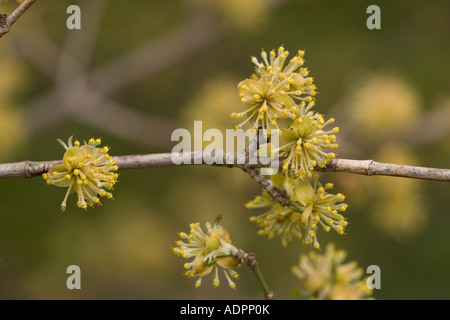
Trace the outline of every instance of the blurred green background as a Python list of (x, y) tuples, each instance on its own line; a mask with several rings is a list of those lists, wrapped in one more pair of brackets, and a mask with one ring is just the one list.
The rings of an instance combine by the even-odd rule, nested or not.
[[(381, 161), (423, 166), (449, 168), (450, 148), (450, 1), (387, 1), (237, 0), (131, 1), (75, 1), (81, 8), (81, 30), (68, 30), (66, 9), (73, 1), (38, 0), (0, 41), (0, 162), (61, 159), (64, 151), (56, 141), (73, 135), (81, 141), (101, 137), (104, 144), (110, 146), (112, 155), (170, 152), (175, 143), (169, 140), (174, 128), (191, 128), (194, 120), (203, 120), (203, 128), (233, 128), (236, 123), (228, 115), (243, 108), (236, 93), (236, 84), (250, 75), (253, 67), (249, 57), (282, 45), (293, 54), (299, 49), (306, 49), (305, 60), (319, 90), (315, 108), (327, 117), (335, 117), (339, 127), (337, 157)], [(289, 271), (301, 255), (312, 249), (294, 241), (284, 249), (277, 238), (270, 240), (256, 235), (257, 226), (247, 220), (258, 211), (245, 209), (244, 204), (260, 192), (258, 185), (238, 169), (199, 166), (122, 170), (114, 191), (115, 201), (105, 200), (103, 206), (83, 212), (70, 200), (66, 213), (59, 210), (66, 190), (46, 186), (43, 179), (0, 179), (0, 299), (260, 299), (263, 295), (251, 271), (241, 266), (236, 291), (229, 289), (223, 277), (220, 288), (213, 289), (211, 277), (205, 278), (200, 289), (194, 289), (194, 280), (182, 276), (184, 261), (171, 252), (180, 231), (188, 232), (190, 222), (212, 222), (219, 213), (235, 244), (248, 252), (255, 252), (262, 271), (277, 299), (292, 299), (297, 280)], [(345, 193), (349, 209), (345, 212), (349, 222), (345, 236), (320, 231), (318, 237), (323, 249), (329, 241), (348, 252), (348, 261), (356, 261), (365, 270), (370, 264), (381, 267), (381, 289), (373, 292), (376, 299), (450, 299), (450, 224), (449, 195), (450, 187), (447, 183), (399, 178), (359, 176), (341, 173), (321, 174), (321, 181), (335, 183), (334, 191)], [(366, 7), (376, 3), (381, 9), (381, 30), (368, 30)], [(73, 263), (81, 268), (81, 290), (68, 290), (66, 268)], [(0, 12), (11, 13), (17, 3), (10, 1), (1, 5)]]

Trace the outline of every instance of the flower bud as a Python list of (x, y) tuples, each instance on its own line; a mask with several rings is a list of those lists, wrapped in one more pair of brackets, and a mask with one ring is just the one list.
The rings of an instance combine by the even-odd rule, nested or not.
[(212, 251), (218, 247), (220, 243), (220, 235), (218, 231), (213, 228), (207, 232), (206, 243), (206, 252), (208, 253)]
[(192, 264), (193, 270), (197, 276), (204, 276), (208, 274), (212, 271), (213, 267), (211, 266), (207, 266), (204, 262), (205, 255), (204, 254), (200, 254), (196, 256)]
[(217, 258), (217, 265), (221, 266), (223, 268), (228, 269), (232, 269), (236, 267), (241, 263), (241, 259), (235, 257), (231, 255), (227, 256), (225, 256)]
[(86, 155), (81, 148), (77, 147), (72, 147), (67, 150), (63, 157), (63, 164), (67, 171), (70, 171), (75, 169), (80, 168), (80, 163), (81, 163), (86, 159)]

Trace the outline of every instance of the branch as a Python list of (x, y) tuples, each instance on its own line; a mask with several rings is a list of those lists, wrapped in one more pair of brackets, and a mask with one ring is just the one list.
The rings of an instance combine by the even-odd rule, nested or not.
[[(324, 171), (342, 172), (366, 175), (377, 175), (392, 176), (439, 181), (450, 181), (450, 169), (429, 168), (376, 162), (371, 160), (332, 159), (325, 168), (316, 167), (315, 171)], [(222, 150), (215, 150), (212, 152), (205, 152), (197, 151), (180, 154), (181, 165), (193, 165), (197, 164), (204, 165), (211, 163), (215, 166), (234, 167), (240, 168), (248, 172), (252, 168), (258, 168), (269, 167), (269, 165), (263, 165), (260, 163), (266, 163), (267, 158), (263, 157), (259, 158), (260, 162), (254, 164), (245, 162), (245, 155), (225, 152)], [(157, 153), (155, 154), (133, 155), (119, 156), (113, 157), (116, 161), (120, 169), (129, 169), (178, 166), (172, 160), (172, 153)], [(61, 163), (60, 159), (59, 161), (26, 161), (11, 163), (0, 164), (0, 178), (28, 178), (36, 176), (46, 172), (55, 164)], [(215, 159), (221, 159), (220, 163)]]
[(264, 297), (265, 300), (273, 300), (274, 295), (272, 291), (270, 290), (265, 281), (260, 270), (257, 262), (256, 261), (256, 256), (254, 253), (250, 253), (244, 255), (243, 259), (250, 268), (252, 269), (256, 276), (265, 294)]
[(246, 253), (241, 250), (236, 248), (236, 250), (232, 249), (231, 253), (234, 257), (239, 258), (246, 263), (247, 267), (248, 265), (254, 273), (264, 292), (264, 299), (267, 300), (273, 300), (274, 295), (273, 293), (268, 286), (261, 272), (258, 264), (256, 260), (256, 255), (253, 253)]
[(13, 163), (0, 164), (0, 178), (31, 178), (42, 174), (49, 171), (52, 166), (62, 163), (62, 159), (57, 161), (43, 161), (39, 162), (35, 161), (25, 161)]
[(450, 169), (446, 169), (423, 167), (376, 162), (373, 160), (361, 160), (339, 159), (332, 159), (325, 168), (316, 167), (315, 171), (324, 171), (343, 172), (366, 175), (370, 176), (375, 175), (392, 176), (441, 181), (450, 181)]
[(271, 195), (273, 199), (283, 207), (287, 206), (289, 207), (294, 206), (298, 206), (295, 201), (287, 199), (287, 195), (286, 190), (279, 188), (271, 183), (270, 181), (265, 179), (259, 172), (256, 168), (251, 168), (244, 165), (243, 170), (249, 174), (251, 178), (255, 180), (259, 185)]
[[(21, 15), (37, 0), (26, 0), (21, 4), (20, 4), (12, 14), (8, 17), (6, 19), (4, 22), (0, 20), (0, 38), (4, 35), (9, 32), (10, 28)], [(4, 19), (4, 14), (3, 17)]]

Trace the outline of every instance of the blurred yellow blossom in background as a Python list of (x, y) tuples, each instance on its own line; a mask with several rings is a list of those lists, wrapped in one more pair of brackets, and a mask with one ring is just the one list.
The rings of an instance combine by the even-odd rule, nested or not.
[[(414, 179), (391, 177), (378, 177), (372, 181), (369, 191), (373, 195), (375, 203), (370, 207), (371, 219), (375, 225), (397, 240), (406, 240), (413, 236), (415, 236), (425, 229), (428, 218), (423, 197), (423, 192), (420, 180)], [(376, 157), (379, 161), (384, 162), (414, 165), (420, 165), (413, 152), (409, 151), (407, 148), (397, 144), (387, 144), (379, 150)]]
[(6, 161), (22, 146), (26, 139), (26, 134), (25, 125), (22, 113), (17, 104), (17, 96), (20, 90), (24, 85), (26, 81), (26, 75), (25, 66), (19, 60), (9, 56), (3, 56), (0, 60), (0, 70), (1, 74), (0, 79), (0, 161)]

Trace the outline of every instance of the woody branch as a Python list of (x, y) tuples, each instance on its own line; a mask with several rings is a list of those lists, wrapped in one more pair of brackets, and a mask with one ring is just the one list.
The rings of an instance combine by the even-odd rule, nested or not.
[(25, 0), (15, 9), (13, 13), (12, 13), (7, 17), (3, 14), (4, 15), (0, 14), (0, 38), (4, 35), (9, 32), (10, 28), (25, 11), (37, 0)]
[[(323, 171), (342, 172), (372, 176), (377, 175), (402, 177), (440, 181), (450, 181), (450, 169), (433, 168), (425, 167), (402, 165), (377, 162), (373, 160), (363, 160), (341, 159), (336, 158), (331, 160), (324, 168), (316, 167), (315, 171)], [(215, 150), (212, 152), (202, 152), (200, 151), (188, 152), (181, 154), (179, 159), (180, 165), (193, 165), (198, 164), (203, 165), (212, 164), (216, 166), (237, 167), (246, 170), (253, 168), (258, 168), (269, 167), (269, 159), (265, 157), (261, 157), (256, 161), (252, 162), (242, 154), (228, 153), (222, 150)], [(178, 166), (173, 160), (173, 154), (169, 153), (157, 153), (155, 154), (129, 155), (113, 157), (116, 161), (120, 169), (132, 169), (145, 168)], [(30, 178), (49, 171), (50, 168), (62, 161), (23, 161), (21, 162), (0, 164), (0, 178)], [(223, 161), (216, 161), (220, 159)]]

